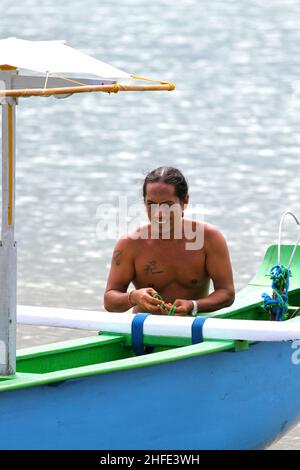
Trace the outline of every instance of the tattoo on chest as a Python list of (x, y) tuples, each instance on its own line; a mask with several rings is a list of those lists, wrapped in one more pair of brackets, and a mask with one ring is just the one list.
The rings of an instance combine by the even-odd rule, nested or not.
[(158, 274), (163, 273), (163, 270), (159, 270), (159, 268), (157, 266), (157, 262), (154, 260), (150, 260), (144, 267), (144, 272), (148, 273), (149, 274)]
[(198, 280), (196, 279), (192, 279), (191, 282), (193, 284), (197, 284)]
[(115, 264), (119, 266), (121, 263), (120, 256), (121, 258), (122, 250), (116, 250), (114, 253), (113, 258), (113, 262), (114, 260)]

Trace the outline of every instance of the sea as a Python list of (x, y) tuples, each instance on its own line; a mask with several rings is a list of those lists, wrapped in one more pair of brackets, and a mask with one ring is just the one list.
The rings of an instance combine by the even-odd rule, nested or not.
[[(188, 213), (218, 227), (226, 238), (232, 260), (236, 289), (241, 290), (256, 272), (269, 245), (277, 243), (279, 220), (285, 209), (300, 217), (300, 195), (298, 178), (300, 170), (300, 4), (298, 0), (154, 0), (98, 0), (81, 1), (25, 0), (14, 2), (2, 0), (0, 4), (0, 38), (13, 37), (31, 40), (66, 40), (69, 45), (134, 75), (175, 83), (176, 91), (168, 92), (75, 95), (67, 99), (43, 98), (20, 99), (17, 108), (16, 216), (15, 235), (18, 246), (18, 303), (26, 305), (103, 310), (103, 295), (114, 245), (119, 235), (121, 207), (133, 207), (144, 217), (142, 185), (147, 172), (162, 165), (174, 166), (182, 170), (189, 183), (190, 204)], [(86, 332), (40, 327), (18, 326), (18, 344), (19, 348), (90, 334)], [(300, 426), (270, 448), (300, 449)], [(294, 243), (300, 232), (292, 218), (287, 218), (283, 228), (282, 243)], [(105, 231), (106, 224), (116, 224), (115, 229)], [(122, 228), (131, 221), (128, 215)]]

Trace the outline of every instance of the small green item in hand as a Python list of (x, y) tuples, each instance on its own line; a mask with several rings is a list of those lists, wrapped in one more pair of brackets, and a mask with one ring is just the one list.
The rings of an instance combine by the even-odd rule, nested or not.
[[(168, 315), (174, 315), (174, 314), (176, 310), (176, 306), (174, 305), (172, 305), (172, 306), (169, 310), (167, 314)], [(157, 293), (155, 293), (154, 295), (153, 293), (153, 298), (157, 298), (163, 301), (163, 299), (161, 295)], [(161, 306), (161, 308), (165, 310), (166, 309), (166, 305), (164, 302)]]
[(168, 313), (168, 315), (174, 315), (174, 314), (176, 310), (176, 306), (174, 305), (173, 304)]

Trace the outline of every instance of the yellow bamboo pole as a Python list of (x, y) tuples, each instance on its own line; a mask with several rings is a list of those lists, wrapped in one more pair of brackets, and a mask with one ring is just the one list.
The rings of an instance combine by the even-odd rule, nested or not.
[(0, 66), (0, 70), (3, 71), (11, 71), (16, 70), (16, 67), (5, 64), (1, 65)]
[(117, 83), (110, 85), (100, 85), (65, 87), (58, 88), (40, 89), (24, 89), (16, 90), (12, 89), (4, 90), (0, 90), (0, 97), (20, 97), (43, 96), (59, 95), (79, 93), (92, 92), (96, 92), (117, 93), (121, 91), (171, 91), (175, 89), (175, 85), (171, 83), (162, 84), (158, 85), (125, 85)]
[(14, 151), (13, 146), (13, 109), (11, 104), (8, 104), (8, 191), (9, 189), (8, 198), (8, 225), (12, 225), (13, 213), (13, 175), (13, 155)]

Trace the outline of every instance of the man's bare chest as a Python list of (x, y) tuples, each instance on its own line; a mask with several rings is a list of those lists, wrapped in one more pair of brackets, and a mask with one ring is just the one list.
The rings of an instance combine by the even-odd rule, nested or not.
[(135, 258), (135, 265), (136, 281), (144, 286), (153, 285), (160, 285), (174, 283), (188, 286), (200, 284), (207, 278), (207, 274), (205, 266), (205, 255), (204, 250), (186, 250), (184, 244), (158, 244), (146, 245), (139, 250)]

